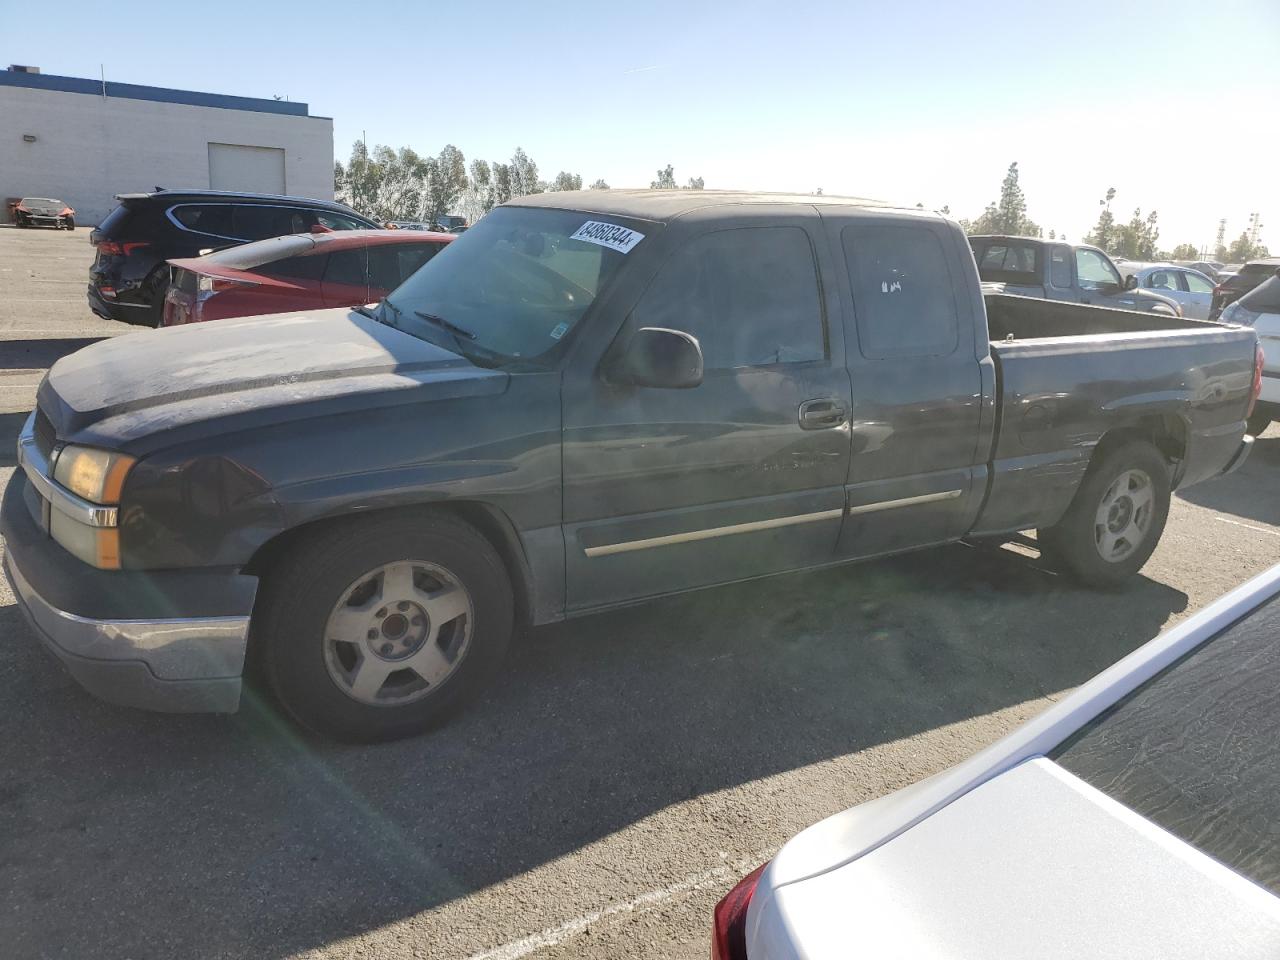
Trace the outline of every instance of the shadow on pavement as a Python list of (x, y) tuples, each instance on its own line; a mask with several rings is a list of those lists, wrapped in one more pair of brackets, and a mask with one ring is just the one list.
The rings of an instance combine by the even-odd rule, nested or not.
[(103, 337), (88, 337), (86, 338), (48, 338), (0, 340), (0, 370), (45, 370), (64, 356), (104, 339)]
[(1233, 474), (1191, 487), (1176, 494), (1182, 499), (1194, 504), (1253, 521), (1280, 527), (1280, 427), (1273, 425), (1262, 438), (1256, 439), (1249, 458), (1242, 467)]
[(0, 467), (17, 466), (16, 453), (17, 439), (23, 425), (29, 416), (29, 412), (0, 413)]
[[(1158, 633), (1170, 614), (1186, 607), (1184, 594), (1141, 577), (1115, 594), (1081, 591), (1008, 550), (956, 545), (889, 560), (718, 588), (538, 630), (523, 642), (490, 694), (458, 720), (423, 738), (377, 747), (347, 747), (303, 738), (255, 700), (231, 718), (150, 715), (104, 706), (79, 690), (35, 641), (13, 606), (0, 608), (0, 717), (0, 888), (8, 890), (0, 933), (15, 956), (282, 957), (379, 928), (559, 858), (680, 801), (960, 721), (1076, 685)], [(643, 890), (645, 865), (635, 861), (636, 883)]]

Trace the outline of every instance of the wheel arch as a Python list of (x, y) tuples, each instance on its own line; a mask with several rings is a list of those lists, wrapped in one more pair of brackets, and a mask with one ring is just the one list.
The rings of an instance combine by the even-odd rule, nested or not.
[(341, 524), (358, 524), (364, 520), (398, 514), (419, 516), (427, 512), (448, 514), (476, 529), (491, 545), (502, 560), (510, 580), (515, 601), (515, 612), (518, 624), (528, 624), (532, 619), (534, 589), (532, 567), (521, 535), (507, 514), (492, 504), (482, 501), (441, 501), (435, 503), (388, 507), (311, 519), (276, 534), (258, 547), (242, 569), (246, 573), (260, 577), (266, 576), (279, 557), (299, 540)]
[(1189, 428), (1184, 418), (1175, 414), (1145, 416), (1125, 424), (1112, 427), (1100, 437), (1091, 454), (1089, 465), (1090, 469), (1104, 461), (1111, 452), (1127, 443), (1135, 441), (1144, 441), (1154, 445), (1170, 466), (1171, 487), (1176, 487), (1182, 463), (1186, 456)]

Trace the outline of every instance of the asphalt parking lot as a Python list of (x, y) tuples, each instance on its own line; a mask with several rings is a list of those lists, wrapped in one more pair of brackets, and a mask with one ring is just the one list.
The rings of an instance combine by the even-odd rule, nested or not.
[[(1272, 427), (1237, 474), (1176, 495), (1163, 542), (1141, 576), (1119, 593), (1083, 591), (1040, 567), (1028, 546), (942, 548), (885, 561), (720, 588), (535, 631), (520, 644), (497, 685), (465, 716), (426, 737), (377, 747), (340, 746), (303, 737), (255, 698), (233, 717), (163, 716), (110, 707), (82, 692), (29, 633), (5, 584), (0, 591), (0, 954), (17, 958), (427, 957), (465, 960), (568, 957), (706, 958), (712, 906), (725, 890), (799, 829), (845, 807), (906, 785), (966, 757), (1127, 652), (1280, 559), (1280, 429)], [(14, 471), (13, 441), (46, 366), (86, 342), (135, 330), (96, 319), (84, 303), (88, 233), (0, 229), (0, 487)]]

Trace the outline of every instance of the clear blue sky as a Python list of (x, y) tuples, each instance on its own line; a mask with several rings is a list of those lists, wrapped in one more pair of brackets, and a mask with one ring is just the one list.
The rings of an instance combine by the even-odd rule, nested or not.
[[(432, 153), (451, 141), (470, 158), (507, 159), (520, 144), (548, 178), (563, 169), (618, 186), (647, 186), (657, 168), (673, 163), (679, 179), (701, 174), (709, 186), (847, 193), (950, 209), (957, 216), (974, 216), (994, 197), (1008, 162), (1018, 160), (1032, 218), (1078, 239), (1093, 222), (1106, 187), (1117, 187), (1116, 214), (1155, 207), (1160, 211), (1163, 244), (1211, 242), (1218, 218), (1227, 216), (1229, 237), (1239, 234), (1250, 211), (1261, 211), (1273, 249), (1280, 247), (1280, 130), (1280, 0), (1169, 2), (877, 2), (546, 2), (174, 3), (75, 3), (0, 0), (0, 59), (35, 63), (48, 73), (93, 77), (102, 62), (109, 80), (254, 96), (286, 95), (335, 120), (335, 153), (343, 160), (357, 138)], [(57, 36), (55, 44), (15, 42), (25, 35)]]

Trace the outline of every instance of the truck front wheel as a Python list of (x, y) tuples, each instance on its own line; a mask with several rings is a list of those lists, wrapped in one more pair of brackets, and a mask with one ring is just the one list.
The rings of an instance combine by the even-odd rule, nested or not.
[(1169, 467), (1160, 452), (1150, 443), (1135, 440), (1113, 450), (1091, 465), (1065, 516), (1053, 527), (1039, 530), (1037, 536), (1043, 556), (1086, 585), (1104, 587), (1116, 586), (1138, 572), (1154, 551), (1167, 521), (1170, 499)]
[(443, 514), (419, 516), (396, 515), (347, 521), (293, 545), (264, 580), (254, 637), (270, 686), (287, 712), (306, 728), (336, 739), (367, 742), (390, 740), (420, 733), (462, 706), (480, 690), (503, 658), (513, 629), (513, 593), (503, 562), (489, 542), (470, 526)]

